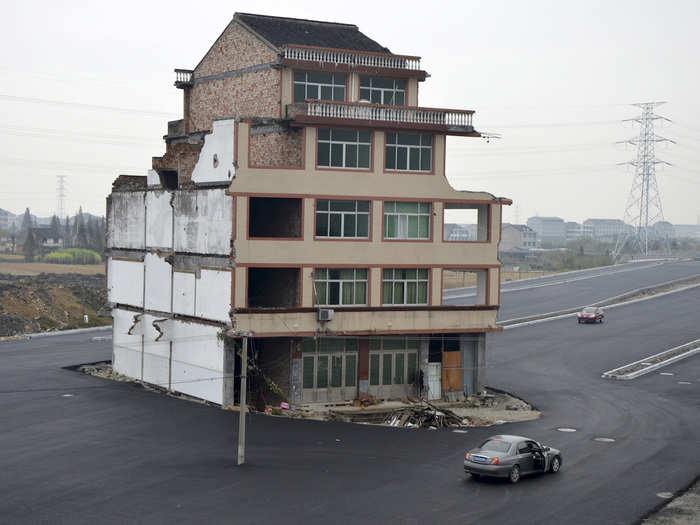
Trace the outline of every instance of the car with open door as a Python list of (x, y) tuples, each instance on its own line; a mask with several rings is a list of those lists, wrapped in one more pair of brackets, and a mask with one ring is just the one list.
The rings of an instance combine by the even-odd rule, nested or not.
[(464, 463), (464, 471), (476, 479), (484, 476), (506, 478), (512, 483), (517, 483), (523, 475), (548, 472), (553, 473), (559, 472), (562, 464), (562, 454), (560, 450), (541, 444), (527, 437), (510, 435), (497, 435), (489, 438), (477, 447), (470, 450), (465, 454)]

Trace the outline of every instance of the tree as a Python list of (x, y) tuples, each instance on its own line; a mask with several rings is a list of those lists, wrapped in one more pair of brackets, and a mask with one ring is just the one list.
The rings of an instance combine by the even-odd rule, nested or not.
[(86, 227), (81, 206), (75, 220), (76, 221), (75, 228), (75, 246), (78, 248), (86, 249), (90, 247), (90, 244), (87, 227)]
[(33, 223), (31, 215), (29, 208), (26, 208), (22, 221), (20, 231), (23, 232), (27, 232), (33, 225)]
[(54, 214), (51, 219), (50, 228), (50, 232), (53, 239), (57, 241), (62, 237), (61, 232), (61, 226), (58, 217)]
[(27, 235), (23, 247), (24, 257), (25, 261), (33, 261), (38, 249), (39, 249), (39, 245), (35, 237), (33, 230), (30, 228), (27, 233)]

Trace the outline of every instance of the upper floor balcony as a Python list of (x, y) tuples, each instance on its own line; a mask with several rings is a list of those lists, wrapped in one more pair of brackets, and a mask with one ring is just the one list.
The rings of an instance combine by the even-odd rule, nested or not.
[(317, 69), (329, 69), (366, 72), (390, 72), (393, 76), (416, 77), (420, 80), (425, 80), (427, 73), (421, 69), (420, 62), (421, 58), (416, 56), (400, 55), (362, 51), (298, 45), (288, 45), (281, 50), (281, 62), (286, 65), (307, 67)]
[(308, 100), (302, 103), (288, 104), (287, 109), (287, 118), (301, 125), (309, 124), (318, 125), (337, 125), (388, 128), (405, 128), (418, 131), (436, 131), (450, 135), (481, 136), (472, 125), (473, 110), (459, 110), (373, 104), (361, 102), (344, 102), (317, 100)]

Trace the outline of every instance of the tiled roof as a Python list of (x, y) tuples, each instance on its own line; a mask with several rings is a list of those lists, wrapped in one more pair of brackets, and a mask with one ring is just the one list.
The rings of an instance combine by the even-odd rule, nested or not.
[(358, 27), (354, 25), (337, 23), (242, 13), (236, 13), (233, 19), (241, 22), (270, 43), (277, 47), (287, 44), (293, 44), (374, 52), (389, 53), (389, 50), (360, 32)]

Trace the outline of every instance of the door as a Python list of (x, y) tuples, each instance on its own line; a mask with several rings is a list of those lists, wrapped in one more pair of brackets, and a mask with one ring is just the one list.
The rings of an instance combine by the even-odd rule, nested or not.
[(532, 445), (528, 442), (520, 442), (517, 446), (517, 462), (520, 467), (522, 473), (528, 473), (534, 471), (534, 465)]
[(426, 396), (428, 400), (436, 400), (441, 399), (441, 387), (442, 365), (439, 361), (434, 363), (428, 363), (427, 392)]

